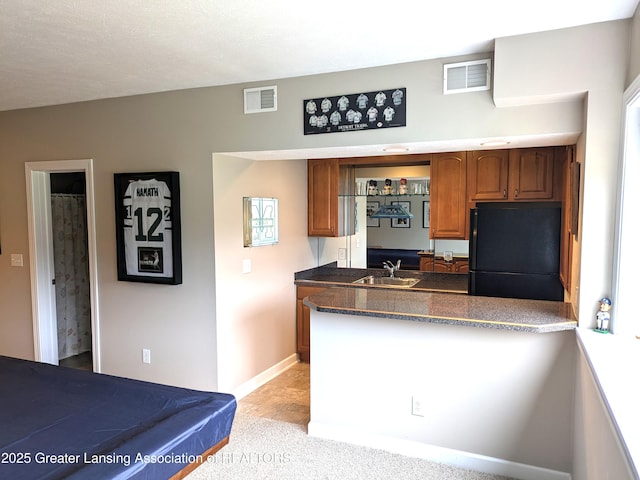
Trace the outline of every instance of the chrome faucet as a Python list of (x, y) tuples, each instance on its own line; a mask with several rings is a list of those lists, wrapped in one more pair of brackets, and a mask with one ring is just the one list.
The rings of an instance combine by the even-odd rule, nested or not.
[(401, 260), (399, 259), (395, 265), (390, 261), (385, 261), (383, 262), (383, 266), (389, 273), (391, 278), (392, 277), (393, 278), (395, 274), (400, 268)]

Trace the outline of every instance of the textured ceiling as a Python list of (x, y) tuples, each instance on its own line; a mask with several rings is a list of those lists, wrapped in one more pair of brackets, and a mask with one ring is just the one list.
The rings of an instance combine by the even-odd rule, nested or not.
[(482, 0), (431, 1), (427, 0), (327, 0), (312, 2), (304, 0), (87, 0), (0, 0), (0, 110), (6, 110), (188, 88), (267, 80), (490, 51), (494, 38), (632, 17), (639, 0), (538, 0), (534, 1)]

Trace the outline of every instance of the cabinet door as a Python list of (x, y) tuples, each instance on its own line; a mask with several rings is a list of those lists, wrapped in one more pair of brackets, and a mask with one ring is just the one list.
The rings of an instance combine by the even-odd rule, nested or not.
[(297, 302), (296, 331), (296, 336), (297, 352), (301, 362), (310, 362), (310, 309), (303, 304), (303, 299), (299, 298)]
[(420, 259), (420, 271), (425, 271), (429, 272), (434, 270), (434, 259), (432, 255), (430, 256), (421, 256)]
[(338, 190), (339, 168), (338, 159), (309, 159), (308, 164), (308, 236), (338, 237)]
[(455, 153), (441, 153), (433, 154), (430, 168), (431, 182), (431, 197), (430, 212), (431, 218), (430, 237), (435, 239), (439, 238), (460, 239), (468, 238), (468, 230), (467, 226), (468, 220), (466, 188), (467, 184), (467, 159), (466, 152), (459, 152)]
[(509, 195), (514, 200), (547, 200), (553, 198), (553, 179), (554, 157), (554, 148), (544, 148), (516, 149), (511, 150), (510, 168)]
[(450, 262), (445, 261), (444, 259), (436, 258), (434, 261), (434, 270), (435, 272), (446, 273), (451, 273), (453, 264)]
[(469, 152), (468, 179), (469, 197), (471, 201), (506, 200), (508, 196), (509, 151), (510, 150), (496, 150), (494, 151), (477, 151)]
[(319, 287), (311, 287), (297, 286), (296, 305), (296, 328), (297, 350), (301, 362), (310, 362), (310, 308), (304, 305), (303, 301), (305, 297), (325, 290), (325, 288)]
[(572, 194), (579, 183), (579, 178), (577, 178), (577, 171), (578, 165), (575, 161), (573, 147), (567, 147), (562, 158), (562, 190), (563, 202), (562, 225), (560, 245), (560, 264), (559, 273), (560, 279), (565, 289), (571, 293), (572, 281), (571, 275), (572, 269), (572, 257), (574, 241), (572, 230), (572, 211), (575, 206), (573, 204), (577, 199), (573, 198)]
[(469, 264), (468, 260), (463, 260), (459, 259), (455, 261), (453, 271), (457, 273), (469, 273)]

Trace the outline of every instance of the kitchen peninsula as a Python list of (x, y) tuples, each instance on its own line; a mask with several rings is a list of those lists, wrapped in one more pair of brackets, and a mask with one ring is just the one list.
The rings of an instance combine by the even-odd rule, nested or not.
[[(571, 423), (575, 361), (575, 320), (569, 303), (481, 297), (439, 291), (430, 276), (420, 289), (353, 285), (339, 280), (354, 279), (368, 271), (346, 269), (342, 276), (329, 276), (329, 270), (296, 276), (296, 285), (324, 286), (324, 290), (310, 295), (302, 301), (310, 309), (311, 407), (310, 435), (358, 444), (519, 478), (565, 479), (571, 468)], [(410, 276), (412, 272), (400, 272), (399, 276)], [(446, 280), (456, 274), (442, 274)]]
[(576, 329), (577, 324), (571, 311), (571, 307), (568, 303), (534, 300), (510, 299), (457, 295), (424, 291), (420, 292), (412, 292), (404, 290), (377, 289), (331, 288), (306, 298), (305, 304), (318, 312), (323, 312), (425, 322), (531, 332), (542, 333)]
[[(401, 271), (397, 275), (403, 278), (420, 278), (419, 282), (411, 288), (399, 288), (354, 284), (355, 280), (367, 275), (384, 276), (385, 271), (373, 269), (348, 269), (326, 266), (297, 273), (295, 282), (300, 287), (312, 287), (309, 298), (302, 303), (306, 306), (321, 312), (380, 317), (435, 323), (447, 323), (453, 325), (470, 326), (541, 333), (575, 329), (577, 324), (570, 304), (561, 302), (469, 296), (465, 295), (467, 291), (467, 275)], [(326, 287), (348, 287), (344, 288), (330, 288)]]

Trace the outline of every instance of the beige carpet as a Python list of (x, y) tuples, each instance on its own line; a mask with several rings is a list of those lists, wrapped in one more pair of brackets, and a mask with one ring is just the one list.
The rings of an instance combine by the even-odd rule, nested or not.
[(457, 468), (378, 450), (307, 436), (305, 427), (298, 425), (237, 413), (230, 439), (230, 443), (203, 465), (187, 476), (187, 480), (356, 480), (498, 480), (507, 478)]

